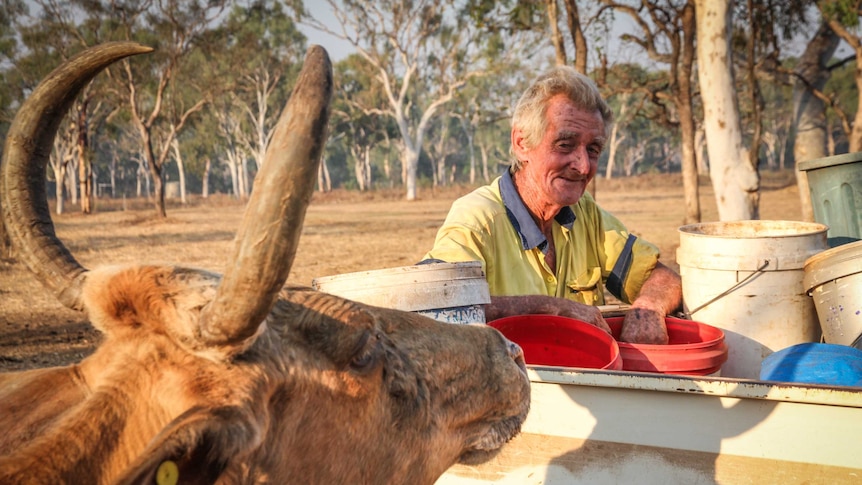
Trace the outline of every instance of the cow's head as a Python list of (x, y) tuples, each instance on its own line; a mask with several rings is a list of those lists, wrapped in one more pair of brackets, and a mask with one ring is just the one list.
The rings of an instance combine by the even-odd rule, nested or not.
[(280, 119), (223, 275), (179, 267), (138, 265), (85, 270), (55, 236), (45, 196), (44, 170), (58, 124), (79, 90), (98, 72), (118, 59), (151, 50), (133, 43), (111, 43), (91, 48), (52, 72), (22, 106), (8, 134), (0, 176), (0, 201), (8, 230), (21, 258), (64, 305), (84, 311), (106, 337), (95, 353), (77, 365), (0, 376), (0, 482), (151, 483), (156, 475), (167, 484), (179, 474), (179, 482), (356, 483), (431, 483), (455, 462), (475, 463), (489, 458), (519, 430), (529, 407), (529, 386), (520, 349), (487, 326), (442, 324), (416, 314), (367, 306), (306, 288), (283, 287), (291, 266), (325, 137), (332, 82), (330, 61), (322, 47), (310, 48), (294, 92)]

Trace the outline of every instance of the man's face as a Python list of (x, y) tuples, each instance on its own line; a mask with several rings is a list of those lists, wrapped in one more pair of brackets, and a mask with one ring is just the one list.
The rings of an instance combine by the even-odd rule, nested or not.
[(526, 148), (522, 135), (517, 128), (513, 132), (513, 142), (516, 155), (524, 162), (519, 177), (530, 186), (528, 189), (543, 205), (560, 207), (576, 203), (584, 193), (588, 184), (595, 175), (599, 157), (604, 147), (605, 141), (604, 121), (599, 111), (588, 112), (580, 109), (563, 95), (557, 95), (550, 100), (546, 113), (547, 127), (539, 144), (532, 148)]

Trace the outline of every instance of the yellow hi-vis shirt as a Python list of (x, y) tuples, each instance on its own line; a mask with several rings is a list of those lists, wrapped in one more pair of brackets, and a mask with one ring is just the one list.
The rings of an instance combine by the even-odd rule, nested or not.
[[(547, 242), (536, 224), (528, 214), (507, 172), (488, 185), (479, 188), (455, 201), (437, 234), (434, 247), (422, 258), (447, 262), (481, 261), (492, 296), (508, 296), (540, 294), (565, 298), (590, 305), (605, 305), (605, 285), (616, 267), (623, 270), (622, 278), (617, 280), (618, 294), (614, 296), (627, 303), (632, 303), (660, 257), (656, 246), (630, 234), (618, 219), (598, 206), (589, 193), (585, 193), (577, 203), (557, 216), (552, 228), (556, 252), (557, 274), (553, 273), (546, 264), (543, 251)], [(616, 265), (622, 254), (624, 261)], [(501, 194), (501, 184), (507, 200)]]

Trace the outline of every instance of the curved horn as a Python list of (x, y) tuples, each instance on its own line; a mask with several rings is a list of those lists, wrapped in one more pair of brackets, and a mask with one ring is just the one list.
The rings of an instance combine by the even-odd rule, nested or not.
[(19, 109), (7, 135), (0, 172), (0, 203), (8, 232), (22, 259), (42, 283), (67, 307), (81, 310), (80, 289), (86, 269), (81, 266), (56, 236), (48, 207), (45, 184), (46, 166), (59, 124), (80, 91), (93, 77), (113, 62), (128, 56), (150, 52), (153, 48), (130, 42), (105, 43), (88, 49), (65, 62), (49, 74), (36, 88)]
[(213, 301), (203, 309), (200, 322), (201, 336), (205, 345), (238, 346), (254, 335), (270, 310), (287, 278), (297, 247), (306, 210), (313, 191), (320, 158), (325, 141), (332, 87), (332, 70), (328, 54), (321, 46), (312, 46), (307, 52), (302, 69), (289, 101), (281, 115), (266, 153), (263, 166), (255, 180), (255, 185), (234, 243), (234, 251)]

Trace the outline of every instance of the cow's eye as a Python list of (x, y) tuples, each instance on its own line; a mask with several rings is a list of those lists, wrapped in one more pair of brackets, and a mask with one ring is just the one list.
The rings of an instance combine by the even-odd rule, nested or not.
[(361, 372), (371, 370), (379, 360), (382, 353), (380, 347), (380, 339), (378, 334), (374, 333), (368, 333), (364, 339), (364, 345), (361, 346), (359, 351), (355, 354), (351, 360), (350, 365), (353, 370)]

